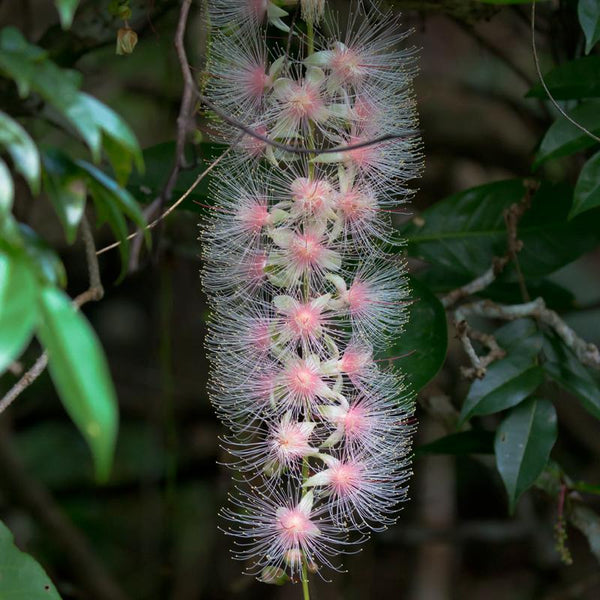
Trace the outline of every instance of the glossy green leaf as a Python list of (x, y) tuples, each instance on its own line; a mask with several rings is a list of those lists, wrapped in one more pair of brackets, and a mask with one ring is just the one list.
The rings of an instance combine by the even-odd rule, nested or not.
[(25, 97), (30, 93), (31, 81), (40, 64), (47, 55), (44, 50), (36, 46), (30, 45), (17, 28), (13, 27), (5, 27), (0, 32), (0, 71), (15, 80), (21, 97)]
[(586, 54), (589, 54), (593, 46), (597, 43), (600, 38), (600, 3), (596, 0), (579, 0), (578, 7), (578, 16), (581, 27), (584, 32), (586, 40)]
[[(600, 56), (588, 56), (564, 63), (556, 67), (544, 76), (544, 80), (553, 97), (560, 100), (575, 99), (600, 96)], [(547, 98), (546, 92), (541, 83), (536, 85), (527, 93), (527, 97)]]
[(14, 195), (14, 186), (12, 177), (6, 164), (1, 158), (0, 161), (0, 217), (1, 217), (11, 212)]
[[(544, 162), (550, 159), (563, 157), (596, 145), (597, 142), (561, 115), (550, 127), (542, 140), (534, 162), (534, 168), (538, 167)], [(585, 100), (567, 113), (572, 119), (596, 135), (600, 135), (600, 100)]]
[(476, 379), (471, 386), (462, 408), (460, 416), (460, 424), (464, 422), (473, 416), (491, 414), (515, 406), (534, 392), (544, 380), (544, 376), (542, 368), (532, 362), (531, 354), (527, 351), (518, 351), (496, 361), (489, 366), (483, 379)]
[(415, 455), (436, 454), (460, 455), (471, 454), (492, 454), (494, 451), (494, 432), (479, 430), (469, 430), (448, 435), (423, 445), (419, 446), (415, 449)]
[(585, 409), (596, 418), (600, 419), (600, 384), (586, 367), (582, 365), (570, 348), (564, 345), (561, 339), (553, 332), (547, 332), (544, 337), (544, 354), (546, 358), (543, 367), (548, 376), (565, 389), (577, 397)]
[[(400, 233), (407, 239), (409, 254), (424, 260), (440, 269), (470, 281), (490, 268), (494, 256), (502, 256), (506, 250), (506, 230), (503, 213), (509, 206), (520, 201), (525, 193), (522, 180), (506, 180), (472, 188), (440, 201), (422, 213), (419, 218), (400, 227)], [(524, 246), (519, 255), (519, 263), (526, 278), (540, 279), (574, 260), (597, 245), (600, 226), (600, 211), (592, 211), (566, 223), (572, 200), (572, 190), (564, 184), (552, 184), (544, 182), (535, 195), (530, 208), (520, 222), (518, 232)], [(516, 281), (516, 274), (508, 266), (499, 281)]]
[(105, 356), (94, 331), (83, 315), (73, 307), (68, 297), (58, 289), (48, 287), (41, 292), (40, 303), (42, 318), (37, 334), (48, 352), (50, 373), (65, 408), (89, 444), (94, 460), (98, 480), (105, 481), (109, 477), (116, 440), (118, 417), (116, 397)]
[(51, 201), (64, 229), (68, 243), (74, 243), (79, 225), (84, 213), (87, 193), (85, 180), (80, 171), (69, 161), (61, 160), (61, 156), (46, 151), (43, 156), (44, 171), (43, 175), (44, 189)]
[(518, 499), (535, 481), (545, 468), (557, 437), (557, 419), (554, 407), (549, 400), (532, 398), (515, 407), (502, 422), (496, 432), (495, 443), (496, 464), (505, 486), (508, 496), (510, 513), (512, 513)]
[(74, 16), (76, 10), (80, 0), (54, 0), (58, 11), (61, 23), (63, 29), (70, 29)]
[(425, 286), (416, 279), (410, 278), (411, 296), (413, 301), (408, 310), (408, 320), (404, 331), (385, 353), (380, 354), (378, 358), (390, 358), (405, 374), (408, 382), (412, 385), (412, 389), (416, 392), (423, 388), (437, 373), (443, 364), (445, 359), (447, 347), (447, 327), (445, 311), (437, 297)]
[(38, 316), (38, 309), (36, 300), (37, 288), (35, 277), (26, 259), (14, 253), (0, 252), (0, 374), (4, 372), (11, 363), (20, 356), (32, 337)]
[(51, 580), (37, 561), (31, 556), (19, 550), (15, 544), (11, 531), (0, 521), (0, 599), (5, 600), (60, 600), (60, 596)]
[(586, 162), (579, 176), (575, 189), (572, 208), (570, 214), (571, 218), (581, 213), (600, 206), (600, 152), (598, 152)]
[(5, 147), (12, 159), (14, 167), (27, 181), (33, 193), (37, 193), (39, 189), (40, 173), (40, 160), (38, 151), (35, 144), (28, 134), (17, 122), (7, 115), (0, 111), (0, 147)]

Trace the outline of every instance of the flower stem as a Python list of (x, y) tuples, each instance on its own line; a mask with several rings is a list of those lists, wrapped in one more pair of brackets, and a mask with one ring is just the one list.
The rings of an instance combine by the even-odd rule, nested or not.
[(310, 600), (309, 584), (308, 579), (308, 570), (307, 561), (305, 557), (302, 562), (302, 582), (303, 596), (303, 600)]

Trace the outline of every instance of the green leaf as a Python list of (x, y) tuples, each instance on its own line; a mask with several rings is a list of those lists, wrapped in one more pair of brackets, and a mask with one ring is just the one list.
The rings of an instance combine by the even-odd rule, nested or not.
[(4, 146), (11, 156), (13, 162), (14, 168), (24, 176), (34, 194), (39, 191), (40, 171), (40, 160), (38, 151), (33, 141), (27, 133), (19, 124), (6, 114), (0, 111), (0, 146)]
[(584, 32), (586, 40), (586, 54), (588, 54), (600, 38), (600, 3), (596, 0), (579, 0), (578, 7), (578, 16), (581, 27)]
[(40, 293), (40, 307), (43, 318), (38, 329), (38, 336), (48, 352), (50, 373), (65, 408), (89, 444), (94, 459), (97, 478), (101, 481), (107, 481), (110, 472), (117, 434), (118, 416), (116, 397), (105, 356), (94, 331), (83, 315), (75, 309), (67, 296), (58, 289), (48, 287)]
[(554, 407), (549, 400), (531, 398), (512, 410), (500, 425), (496, 433), (495, 444), (496, 464), (507, 491), (510, 511), (512, 513), (519, 497), (532, 485), (548, 463), (549, 456), (557, 438), (557, 419)]
[[(534, 162), (534, 168), (538, 168), (543, 163), (548, 160), (566, 156), (598, 144), (597, 142), (570, 122), (566, 118), (561, 116), (550, 127), (542, 140)], [(600, 100), (585, 100), (567, 113), (573, 120), (596, 135), (600, 135)]]
[(32, 79), (39, 63), (48, 55), (43, 49), (36, 46), (30, 45), (17, 28), (13, 27), (5, 27), (0, 32), (0, 72), (4, 72), (8, 76), (14, 79), (16, 83), (21, 97), (26, 97), (29, 93)]
[(491, 414), (515, 406), (534, 392), (544, 380), (544, 374), (542, 368), (532, 362), (532, 358), (530, 352), (526, 350), (513, 353), (502, 359), (495, 361), (489, 366), (483, 379), (475, 380), (470, 389), (461, 411), (459, 422), (460, 425), (473, 416)]
[(7, 527), (0, 521), (0, 599), (5, 600), (60, 600), (60, 596), (52, 582), (38, 562), (34, 558), (18, 549), (14, 543), (13, 535)]
[(70, 28), (72, 23), (75, 12), (79, 3), (79, 0), (55, 0), (55, 3), (58, 10), (62, 28), (66, 30)]
[(0, 158), (0, 218), (11, 212), (14, 195), (14, 187), (12, 178), (6, 163)]
[(599, 562), (600, 560), (600, 516), (589, 507), (580, 503), (575, 502), (569, 514), (569, 519), (572, 524), (580, 530), (587, 539), (591, 551)]
[[(600, 96), (600, 56), (589, 56), (561, 64), (550, 71), (544, 78), (545, 82), (553, 97), (560, 100), (575, 99)], [(548, 97), (541, 83), (530, 89), (526, 96), (545, 99)]]
[(87, 194), (85, 180), (80, 171), (70, 160), (64, 160), (59, 153), (45, 152), (43, 158), (44, 171), (43, 176), (44, 188), (56, 211), (63, 227), (68, 243), (72, 244), (75, 240), (78, 227), (84, 214)]
[(15, 253), (0, 252), (0, 375), (13, 361), (19, 357), (28, 344), (33, 334), (38, 317), (37, 297), (37, 287), (35, 277), (26, 259)]
[(588, 160), (581, 171), (575, 189), (572, 208), (570, 212), (569, 217), (571, 218), (581, 213), (600, 206), (600, 151)]
[(445, 436), (427, 444), (419, 446), (415, 449), (415, 455), (418, 456), (426, 454), (446, 454), (453, 455), (476, 454), (492, 454), (494, 451), (494, 432), (479, 430), (470, 430), (456, 433)]
[(18, 228), (21, 239), (23, 243), (23, 247), (37, 271), (38, 277), (48, 283), (62, 287), (66, 287), (67, 279), (66, 272), (62, 262), (54, 250), (32, 229), (23, 223), (19, 223)]
[(544, 339), (544, 354), (546, 358), (543, 367), (548, 376), (555, 381), (562, 387), (577, 397), (585, 409), (596, 418), (600, 419), (600, 386), (589, 370), (580, 362), (570, 348), (564, 345), (561, 339), (553, 332), (546, 332)]
[[(446, 272), (447, 278), (452, 274), (469, 282), (490, 268), (494, 256), (502, 256), (506, 250), (506, 230), (503, 211), (522, 199), (525, 191), (521, 180), (505, 180), (469, 189), (438, 202), (415, 219), (399, 228), (400, 234), (407, 238), (409, 254), (424, 260)], [(531, 206), (519, 224), (518, 235), (525, 245), (519, 255), (519, 263), (526, 278), (538, 279), (553, 272), (596, 246), (600, 227), (600, 211), (592, 211), (567, 223), (567, 216), (572, 204), (572, 193), (568, 185), (543, 182), (532, 200)], [(515, 271), (507, 268), (498, 281), (516, 281)]]
[(413, 302), (408, 309), (408, 320), (404, 330), (390, 348), (377, 357), (381, 359), (389, 358), (401, 369), (412, 388), (416, 392), (423, 388), (437, 373), (443, 364), (445, 359), (447, 348), (447, 327), (445, 311), (437, 297), (425, 286), (416, 279), (410, 278), (410, 285)]

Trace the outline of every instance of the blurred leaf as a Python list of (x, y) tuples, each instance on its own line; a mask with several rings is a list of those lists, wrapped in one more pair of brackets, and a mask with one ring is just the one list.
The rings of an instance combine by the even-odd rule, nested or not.
[(531, 398), (512, 410), (500, 425), (496, 433), (495, 444), (496, 464), (507, 490), (510, 513), (514, 512), (515, 505), (520, 495), (532, 485), (545, 468), (557, 437), (557, 419), (554, 407), (549, 400)]
[(584, 481), (579, 481), (571, 484), (569, 487), (580, 492), (585, 493), (596, 495), (600, 495), (600, 485), (596, 485), (588, 483)]
[(54, 207), (63, 226), (68, 243), (72, 244), (75, 240), (78, 227), (85, 210), (86, 197), (87, 193), (85, 183), (79, 170), (69, 161), (62, 160), (59, 154), (46, 151), (43, 155), (44, 172), (43, 176), (44, 188)]
[(596, 418), (600, 419), (600, 386), (589, 370), (583, 366), (571, 349), (567, 347), (554, 332), (546, 332), (544, 338), (544, 353), (546, 358), (543, 367), (548, 376), (555, 381), (562, 387), (570, 392), (578, 398), (585, 409)]
[(402, 371), (415, 392), (423, 388), (437, 373), (443, 364), (445, 359), (447, 347), (447, 327), (445, 311), (439, 300), (418, 280), (410, 278), (410, 285), (414, 302), (408, 307), (408, 320), (405, 326), (404, 332), (399, 335), (397, 340), (385, 352), (378, 355), (378, 359), (391, 358)]
[(487, 4), (503, 5), (526, 4), (531, 4), (534, 2), (545, 2), (549, 0), (479, 0), (479, 2)]
[(578, 7), (578, 16), (581, 27), (584, 32), (586, 40), (586, 54), (589, 54), (592, 48), (600, 38), (600, 2), (597, 0), (579, 0)]
[(543, 340), (536, 322), (532, 319), (523, 318), (507, 323), (495, 331), (494, 335), (499, 345), (509, 353), (522, 352), (529, 356), (531, 361), (533, 361), (542, 348)]
[[(555, 99), (576, 99), (600, 96), (600, 56), (589, 56), (561, 64), (550, 71), (544, 78), (546, 84)], [(530, 89), (526, 96), (546, 99), (548, 94), (540, 83)]]
[(591, 550), (597, 560), (600, 561), (600, 516), (590, 508), (580, 503), (575, 503), (569, 512), (569, 521), (582, 532), (587, 539)]
[(116, 397), (105, 356), (95, 333), (83, 315), (75, 309), (67, 296), (59, 290), (48, 287), (41, 292), (40, 303), (43, 318), (38, 330), (38, 336), (48, 352), (50, 373), (65, 408), (89, 444), (93, 455), (98, 480), (107, 481), (110, 472), (116, 440), (118, 416)]
[[(561, 115), (550, 127), (542, 140), (534, 162), (534, 168), (538, 168), (542, 163), (550, 159), (564, 157), (597, 144), (597, 142)], [(584, 100), (578, 106), (566, 112), (572, 119), (596, 135), (600, 135), (600, 100)]]
[(0, 218), (11, 212), (14, 195), (14, 187), (12, 178), (6, 163), (0, 158)]
[(571, 218), (583, 212), (600, 206), (600, 152), (598, 152), (586, 162), (579, 176), (575, 189), (572, 209), (569, 216)]
[(11, 156), (14, 168), (24, 176), (34, 194), (39, 191), (40, 171), (40, 160), (37, 148), (35, 144), (28, 134), (17, 122), (7, 115), (0, 111), (0, 146), (4, 146)]
[(35, 278), (25, 258), (15, 253), (0, 252), (0, 374), (4, 372), (11, 363), (20, 356), (32, 337), (38, 316), (38, 309), (36, 300), (37, 288)]
[[(423, 212), (420, 216), (399, 228), (400, 234), (407, 238), (409, 254), (420, 258), (445, 271), (448, 278), (451, 273), (470, 281), (490, 268), (494, 256), (502, 256), (506, 250), (506, 229), (502, 212), (522, 199), (525, 191), (521, 180), (505, 180), (469, 189), (442, 200)], [(567, 216), (571, 206), (572, 192), (568, 185), (543, 182), (533, 198), (531, 206), (519, 224), (518, 235), (525, 245), (519, 255), (519, 262), (526, 278), (538, 279), (553, 272), (596, 246), (600, 229), (600, 210), (590, 212), (567, 223)], [(507, 268), (499, 280), (503, 282), (509, 279), (516, 280), (516, 275)]]
[[(21, 96), (26, 96), (31, 91), (37, 92), (46, 102), (62, 115), (81, 136), (90, 149), (95, 162), (100, 162), (103, 139), (110, 138), (113, 143), (109, 151), (111, 161), (115, 159), (115, 144), (121, 147), (122, 151), (129, 154), (139, 169), (143, 169), (143, 160), (137, 140), (129, 127), (114, 111), (91, 96), (79, 90), (81, 83), (81, 74), (75, 71), (60, 68), (50, 60), (42, 49), (28, 43), (16, 28), (8, 27), (0, 31), (0, 69), (17, 82)], [(118, 163), (114, 170), (119, 171)]]
[(60, 287), (65, 287), (67, 282), (67, 277), (64, 265), (52, 247), (27, 225), (19, 222), (18, 229), (23, 244), (23, 248), (37, 270), (39, 277), (47, 282)]
[(447, 435), (432, 442), (419, 446), (415, 450), (415, 455), (418, 456), (425, 454), (447, 454), (452, 455), (475, 454), (490, 454), (494, 453), (494, 432), (479, 430), (471, 430)]
[(69, 29), (71, 26), (75, 12), (79, 3), (79, 0), (55, 0), (56, 7), (59, 13), (61, 24), (63, 29)]
[(7, 527), (0, 521), (0, 599), (5, 600), (60, 600), (60, 596), (52, 582), (38, 562), (31, 556), (19, 550), (14, 543), (13, 535)]

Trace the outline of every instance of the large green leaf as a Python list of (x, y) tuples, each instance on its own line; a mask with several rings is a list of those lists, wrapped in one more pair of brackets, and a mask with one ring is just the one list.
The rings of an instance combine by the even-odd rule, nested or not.
[(60, 596), (52, 582), (38, 562), (31, 556), (19, 550), (14, 543), (13, 535), (7, 527), (0, 521), (0, 599), (5, 600), (60, 600)]
[(546, 358), (543, 366), (548, 376), (577, 397), (586, 410), (600, 420), (600, 385), (589, 370), (580, 362), (570, 348), (564, 345), (561, 339), (553, 332), (547, 332), (544, 337), (544, 354)]
[(417, 447), (414, 452), (416, 456), (427, 454), (443, 454), (454, 455), (477, 454), (492, 454), (494, 451), (494, 433), (482, 430), (470, 430), (468, 431), (454, 433)]
[[(546, 85), (555, 99), (576, 99), (600, 96), (600, 56), (589, 56), (561, 64), (550, 71), (544, 78)], [(527, 93), (527, 97), (533, 97), (546, 99), (547, 95), (541, 83), (536, 85)]]
[(47, 287), (40, 294), (40, 305), (42, 318), (38, 331), (38, 336), (48, 352), (50, 373), (65, 408), (87, 441), (93, 454), (98, 480), (105, 481), (109, 476), (117, 434), (118, 414), (116, 397), (105, 356), (95, 333), (83, 315), (73, 307), (68, 297), (58, 289)]
[[(534, 163), (534, 168), (538, 167), (547, 160), (566, 156), (598, 144), (591, 137), (565, 118), (561, 116), (550, 126), (540, 144)], [(600, 135), (600, 100), (585, 100), (567, 113), (573, 120), (596, 135)]]
[(56, 211), (63, 227), (68, 242), (73, 243), (76, 237), (77, 229), (85, 211), (86, 197), (86, 189), (85, 180), (80, 171), (73, 163), (61, 159), (59, 155), (46, 151), (43, 155), (44, 172), (43, 176), (44, 188)]
[(502, 422), (496, 432), (495, 443), (496, 465), (507, 490), (510, 512), (512, 513), (518, 499), (535, 481), (545, 467), (557, 437), (557, 421), (555, 409), (550, 400), (531, 398), (514, 408)]
[(586, 162), (579, 176), (575, 189), (572, 208), (570, 214), (571, 218), (581, 213), (600, 206), (600, 152), (598, 152)]
[(412, 277), (410, 283), (413, 301), (408, 310), (408, 320), (404, 331), (385, 353), (380, 354), (379, 358), (391, 357), (402, 370), (415, 392), (423, 388), (437, 373), (443, 364), (445, 359), (447, 347), (447, 327), (445, 311), (437, 297), (424, 285)]
[(29, 342), (33, 334), (38, 315), (37, 300), (37, 287), (35, 277), (30, 268), (27, 260), (15, 253), (0, 252), (0, 374), (4, 372), (11, 362), (18, 358)]
[(38, 151), (33, 141), (27, 133), (19, 124), (6, 114), (0, 111), (0, 147), (4, 146), (11, 156), (13, 162), (14, 168), (24, 176), (34, 194), (39, 190), (40, 170), (40, 160)]
[(6, 163), (0, 158), (0, 218), (11, 212), (14, 195), (14, 186), (12, 178)]
[(586, 39), (586, 54), (589, 54), (593, 46), (597, 43), (600, 38), (600, 3), (596, 0), (579, 0), (578, 7), (578, 16), (580, 24), (584, 32)]
[[(502, 256), (506, 250), (506, 228), (502, 211), (521, 200), (525, 192), (522, 180), (504, 180), (469, 189), (438, 202), (415, 219), (400, 227), (400, 232), (408, 240), (408, 252), (446, 271), (469, 280), (479, 276), (491, 267), (494, 256)], [(518, 257), (524, 276), (538, 280), (574, 260), (597, 245), (600, 226), (600, 210), (592, 211), (567, 223), (567, 216), (571, 207), (572, 190), (564, 184), (554, 184), (543, 182), (534, 197), (531, 206), (519, 223), (518, 234), (524, 245)], [(516, 280), (514, 271), (508, 267), (500, 280)]]
[(71, 26), (75, 12), (79, 3), (79, 0), (55, 0), (55, 2), (59, 15), (61, 23), (63, 29), (69, 29)]
[(19, 223), (18, 228), (20, 239), (23, 244), (23, 248), (30, 259), (36, 271), (39, 278), (51, 284), (62, 287), (66, 287), (67, 279), (65, 267), (57, 254), (52, 247), (31, 228), (27, 225), (23, 223)]

